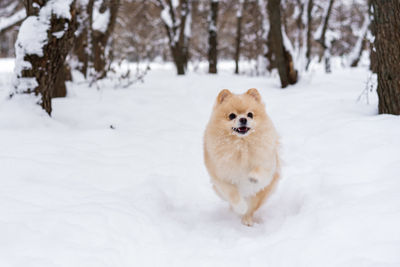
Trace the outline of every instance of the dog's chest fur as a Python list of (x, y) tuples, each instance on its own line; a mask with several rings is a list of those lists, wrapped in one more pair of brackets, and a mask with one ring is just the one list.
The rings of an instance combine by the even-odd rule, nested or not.
[(217, 167), (217, 176), (228, 182), (236, 185), (241, 195), (245, 197), (253, 195), (268, 185), (272, 179), (272, 175), (255, 176), (251, 174), (255, 169), (265, 167), (269, 164), (268, 160), (271, 161), (270, 150), (271, 150), (263, 140), (259, 140), (256, 143), (248, 142), (242, 139), (238, 139), (232, 142), (219, 144), (216, 150), (218, 152), (213, 157)]

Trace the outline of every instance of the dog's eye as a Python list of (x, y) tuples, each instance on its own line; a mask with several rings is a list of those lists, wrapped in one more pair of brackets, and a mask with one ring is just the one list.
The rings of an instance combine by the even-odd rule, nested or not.
[(253, 118), (253, 113), (249, 112), (247, 115), (248, 116), (246, 117)]
[(229, 119), (232, 120), (236, 118), (236, 115), (233, 113), (232, 112), (229, 116)]

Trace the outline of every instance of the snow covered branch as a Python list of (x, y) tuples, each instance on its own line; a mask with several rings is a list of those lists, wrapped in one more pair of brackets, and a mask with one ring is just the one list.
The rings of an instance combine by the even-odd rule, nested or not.
[(17, 25), (21, 23), (26, 17), (26, 10), (23, 9), (16, 12), (16, 13), (9, 17), (3, 18), (0, 17), (0, 34)]

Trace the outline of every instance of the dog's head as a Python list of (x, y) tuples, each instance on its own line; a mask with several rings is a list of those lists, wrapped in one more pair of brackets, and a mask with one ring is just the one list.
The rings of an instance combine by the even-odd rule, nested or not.
[(214, 108), (213, 120), (214, 120), (213, 126), (218, 127), (218, 131), (222, 131), (226, 134), (232, 134), (240, 137), (244, 137), (257, 130), (257, 128), (266, 118), (266, 114), (264, 104), (262, 103), (261, 96), (256, 88), (252, 88), (245, 93), (240, 95), (232, 94), (229, 90), (225, 89), (220, 92), (217, 98)]

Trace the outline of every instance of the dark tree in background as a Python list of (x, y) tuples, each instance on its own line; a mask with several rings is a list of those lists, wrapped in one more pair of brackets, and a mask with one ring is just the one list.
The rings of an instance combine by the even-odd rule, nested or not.
[(400, 115), (400, 32), (400, 0), (372, 0), (374, 19), (373, 21), (374, 25), (375, 41), (374, 43), (376, 51), (377, 63), (378, 83), (379, 113), (386, 113)]
[(88, 0), (87, 4), (82, 4), (78, 5), (77, 11), (78, 15), (78, 18), (80, 22), (77, 31), (76, 35), (76, 40), (73, 49), (73, 54), (76, 55), (79, 64), (76, 68), (87, 78), (89, 64), (92, 51), (92, 45), (91, 38), (92, 34), (93, 14), (93, 8), (95, 0)]
[(321, 61), (323, 57), (325, 61), (325, 71), (328, 73), (332, 72), (331, 71), (331, 66), (330, 61), (331, 53), (330, 49), (331, 44), (326, 40), (326, 33), (328, 28), (329, 22), (330, 16), (331, 18), (332, 9), (334, 2), (334, 0), (329, 0), (329, 2), (326, 13), (325, 17), (323, 19), (323, 23), (320, 38), (316, 41), (321, 45), (322, 49), (322, 52), (320, 56), (320, 61)]
[(177, 70), (177, 74), (181, 75), (185, 74), (185, 70), (187, 66), (189, 55), (189, 41), (190, 37), (191, 17), (190, 11), (191, 3), (189, 0), (180, 0), (178, 6), (174, 6), (174, 1), (170, 0), (162, 1), (164, 0), (158, 0), (158, 3), (161, 8), (161, 18), (163, 21), (166, 31), (168, 37), (171, 54)]
[(208, 29), (209, 33), (208, 42), (209, 45), (208, 50), (209, 72), (210, 73), (216, 74), (217, 72), (217, 52), (218, 54), (217, 47), (218, 43), (217, 36), (217, 24), (218, 14), (219, 0), (210, 0), (210, 10), (209, 25)]
[[(255, 1), (243, 0), (147, 0), (27, 0), (23, 1), (9, 0), (0, 0), (0, 57), (17, 57), (16, 72), (15, 93), (33, 93), (40, 96), (42, 105), (50, 114), (52, 97), (61, 97), (66, 95), (65, 79), (71, 79), (71, 70), (79, 70), (90, 83), (107, 76), (110, 71), (113, 58), (118, 59), (120, 63), (129, 62), (174, 61), (178, 74), (186, 74), (189, 56), (195, 71), (201, 67), (200, 62), (208, 61), (208, 73), (217, 73), (217, 62), (222, 59), (235, 61), (235, 73), (239, 73), (239, 65), (241, 61), (249, 62), (242, 72), (251, 75), (264, 75), (276, 67), (278, 71), (282, 87), (296, 83), (299, 78), (295, 63), (301, 71), (307, 70), (311, 62), (318, 57), (326, 59), (326, 70), (330, 70), (329, 55), (342, 58), (347, 66), (356, 66), (361, 60), (364, 51), (370, 48), (371, 66), (377, 72), (378, 50), (372, 44), (371, 32), (377, 36), (394, 37), (396, 33), (381, 32), (375, 24), (367, 13), (369, 0), (350, 1), (346, 0), (259, 0)], [(53, 9), (55, 13), (61, 12), (65, 15), (40, 18), (39, 11), (56, 3), (65, 7)], [(24, 31), (20, 40), (14, 45), (20, 24), (27, 12), (32, 17), (24, 20), (30, 22), (30, 27), (20, 26)], [(35, 37), (35, 25), (40, 22), (46, 27), (45, 40), (40, 33)], [(380, 57), (380, 69), (389, 63)], [(36, 44), (40, 44), (40, 51), (31, 50)], [(388, 6), (387, 0), (374, 4)], [(380, 89), (380, 96), (386, 95), (386, 102), (390, 97)], [(383, 21), (393, 13), (393, 9), (385, 15)], [(50, 14), (48, 9), (42, 14)], [(120, 72), (112, 72), (115, 77)], [(375, 39), (377, 45), (382, 41)], [(69, 49), (74, 42), (73, 51)], [(390, 44), (397, 44), (393, 39)], [(119, 78), (128, 77), (123, 74)], [(69, 9), (71, 16), (67, 15)], [(398, 76), (388, 75), (392, 78)]]
[[(36, 46), (25, 39), (25, 36), (19, 36), (16, 45), (18, 47), (16, 63), (17, 80), (15, 86), (15, 93), (33, 93), (40, 96), (40, 104), (47, 113), (51, 114), (52, 108), (51, 103), (51, 99), (60, 88), (55, 88), (57, 78), (61, 79), (60, 83), (65, 87), (65, 77), (60, 75), (60, 70), (64, 65), (65, 59), (73, 44), (74, 36), (76, 15), (74, 1), (70, 1), (69, 7), (70, 11), (68, 17), (63, 17), (58, 14), (53, 13), (53, 9), (48, 5), (56, 3), (50, 1), (42, 0), (28, 0), (24, 2), (28, 17), (23, 23), (21, 27), (20, 34), (26, 34), (31, 28), (42, 28), (38, 31), (41, 35), (42, 40), (38, 39), (40, 43), (44, 43), (40, 52), (31, 50), (30, 46)], [(51, 10), (50, 15), (47, 12), (39, 13), (43, 9)], [(30, 32), (35, 36), (36, 32)], [(46, 29), (49, 24), (47, 31), (42, 29)], [(59, 92), (56, 94), (63, 94)]]
[(286, 87), (297, 82), (297, 70), (295, 70), (294, 65), (293, 58), (289, 51), (285, 47), (283, 40), (282, 33), (280, 6), (281, 5), (280, 0), (268, 0), (267, 6), (270, 24), (270, 31), (269, 35), (270, 41), (270, 48), (274, 56), (274, 65), (278, 70), (280, 78), (282, 88)]
[(235, 74), (239, 74), (239, 66), (240, 54), (240, 50), (242, 35), (242, 24), (243, 12), (245, 1), (246, 0), (239, 0), (238, 8), (236, 18), (237, 16), (237, 26), (236, 33), (235, 52)]
[(93, 22), (91, 31), (92, 33), (91, 39), (92, 45), (91, 44), (92, 49), (91, 53), (93, 65), (95, 72), (95, 79), (101, 79), (105, 77), (107, 73), (108, 65), (112, 60), (109, 60), (112, 55), (106, 48), (111, 46), (109, 43), (111, 39), (111, 35), (113, 31), (116, 22), (118, 10), (120, 4), (120, 0), (103, 0), (99, 4), (98, 12), (100, 16), (109, 16), (108, 22), (104, 24), (100, 23), (97, 25), (96, 21)]
[(307, 11), (307, 25), (306, 44), (306, 65), (305, 67), (307, 71), (309, 67), (309, 66), (311, 62), (312, 44), (312, 21), (313, 23), (312, 14), (313, 7), (314, 5), (313, 0), (308, 0)]
[[(21, 2), (13, 0), (1, 0), (0, 3), (0, 22), (2, 18), (6, 22), (0, 23), (0, 36), (4, 33), (13, 28), (21, 24), (22, 22), (26, 17), (26, 11), (23, 7)], [(0, 49), (2, 45), (0, 42)]]
[[(112, 56), (111, 50), (112, 34), (114, 30), (120, 4), (120, 0), (89, 0), (86, 2), (78, 2), (77, 10), (79, 23), (76, 35), (77, 35), (73, 50), (73, 54), (77, 57), (78, 63), (77, 69), (87, 78), (89, 77), (94, 81), (105, 77), (109, 68), (111, 62)], [(95, 13), (97, 16), (93, 17)]]

